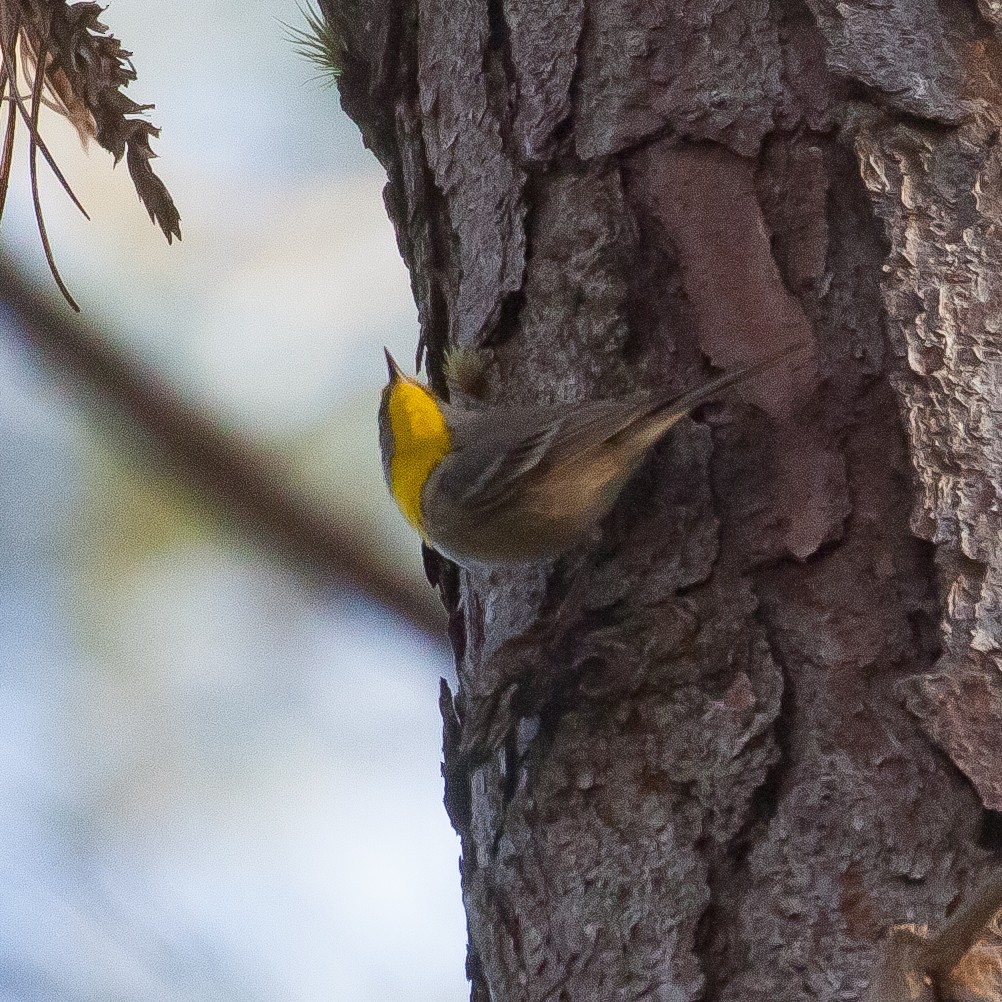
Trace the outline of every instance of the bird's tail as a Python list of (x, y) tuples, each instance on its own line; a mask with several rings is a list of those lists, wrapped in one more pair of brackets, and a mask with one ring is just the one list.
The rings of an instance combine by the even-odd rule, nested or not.
[(701, 404), (715, 398), (723, 391), (735, 385), (749, 380), (775, 366), (785, 359), (807, 348), (807, 342), (798, 342), (792, 345), (788, 345), (752, 364), (727, 373), (692, 390), (666, 400), (656, 408), (652, 416), (656, 415), (661, 423), (668, 420), (668, 426)]

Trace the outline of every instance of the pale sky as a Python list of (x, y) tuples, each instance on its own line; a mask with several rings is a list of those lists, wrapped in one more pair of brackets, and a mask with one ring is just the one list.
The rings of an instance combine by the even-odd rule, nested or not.
[[(191, 498), (149, 476), (43, 368), (8, 338), (0, 346), (0, 664), (0, 876), (7, 898), (0, 912), (0, 949), (6, 960), (0, 999), (230, 999), (451, 1002), (467, 998), (456, 841), (442, 808), (437, 676), (451, 671), (451, 659), (375, 609), (320, 597), (248, 543), (223, 534)], [(381, 198), (382, 172), (339, 107), (336, 92), (310, 81), (314, 69), (293, 54), (279, 22), (300, 19), (295, 3), (166, 3), (114, 0), (102, 18), (133, 52), (139, 78), (129, 96), (156, 103), (158, 170), (180, 206), (183, 241), (168, 247), (139, 204), (125, 171), (97, 147), (83, 155), (73, 130), (49, 118), (44, 133), (93, 220), (82, 220), (50, 178), (43, 185), (44, 209), (57, 262), (86, 317), (157, 365), (160, 377), (226, 422), (287, 455), (298, 475), (330, 494), (332, 509), (379, 526), (389, 558), (419, 575), (416, 545), (384, 497), (376, 453), (375, 416), (384, 342), (401, 358), (413, 358), (417, 316)], [(20, 159), (1, 236), (40, 276), (45, 274)]]

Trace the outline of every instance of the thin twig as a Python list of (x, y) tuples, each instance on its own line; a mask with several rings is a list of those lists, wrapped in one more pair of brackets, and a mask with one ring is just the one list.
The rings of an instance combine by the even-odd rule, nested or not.
[(37, 156), (39, 137), (38, 124), (44, 78), (43, 68), (48, 54), (47, 38), (43, 36), (40, 43), (31, 97), (29, 139), (29, 169), (30, 185), (37, 228), (48, 267), (57, 285), (67, 302), (75, 312), (80, 313), (80, 308), (64, 282), (56, 265), (43, 216), (38, 185)]
[[(8, 101), (6, 107), (7, 113), (2, 154), (0, 161), (0, 219), (2, 219), (10, 180), (17, 120), (17, 110), (12, 101)], [(6, 69), (0, 69), (0, 94), (2, 94), (6, 85)]]

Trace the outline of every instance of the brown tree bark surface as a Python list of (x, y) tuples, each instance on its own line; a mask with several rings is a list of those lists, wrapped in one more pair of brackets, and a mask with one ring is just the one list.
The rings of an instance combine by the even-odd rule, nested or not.
[(443, 391), (443, 353), (456, 345), (484, 352), (486, 398), (475, 406), (615, 395), (645, 385), (685, 387), (800, 338), (813, 343), (813, 358), (685, 421), (655, 451), (600, 531), (551, 567), (463, 574), (432, 557), (428, 569), (447, 601), (461, 687), (444, 695), (446, 802), (463, 843), (462, 880), (470, 934), (468, 969), (474, 1001), (715, 1000), (738, 1002), (864, 998), (882, 934), (897, 920), (940, 923), (964, 891), (997, 865), (1002, 804), (1002, 389), (1000, 77), (1002, 17), (993, 3), (827, 0), (323, 0), (347, 47), (341, 99), (388, 172), (386, 199), (413, 282), (431, 380)]

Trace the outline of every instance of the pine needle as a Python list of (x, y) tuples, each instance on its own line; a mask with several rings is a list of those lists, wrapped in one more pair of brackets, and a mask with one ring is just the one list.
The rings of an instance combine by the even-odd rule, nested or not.
[(299, 11), (306, 23), (304, 27), (282, 23), (286, 33), (286, 39), (293, 47), (296, 54), (308, 60), (320, 69), (317, 79), (322, 79), (331, 84), (342, 74), (344, 54), (343, 44), (333, 26), (320, 11), (315, 9), (308, 1), (305, 5), (299, 5)]

